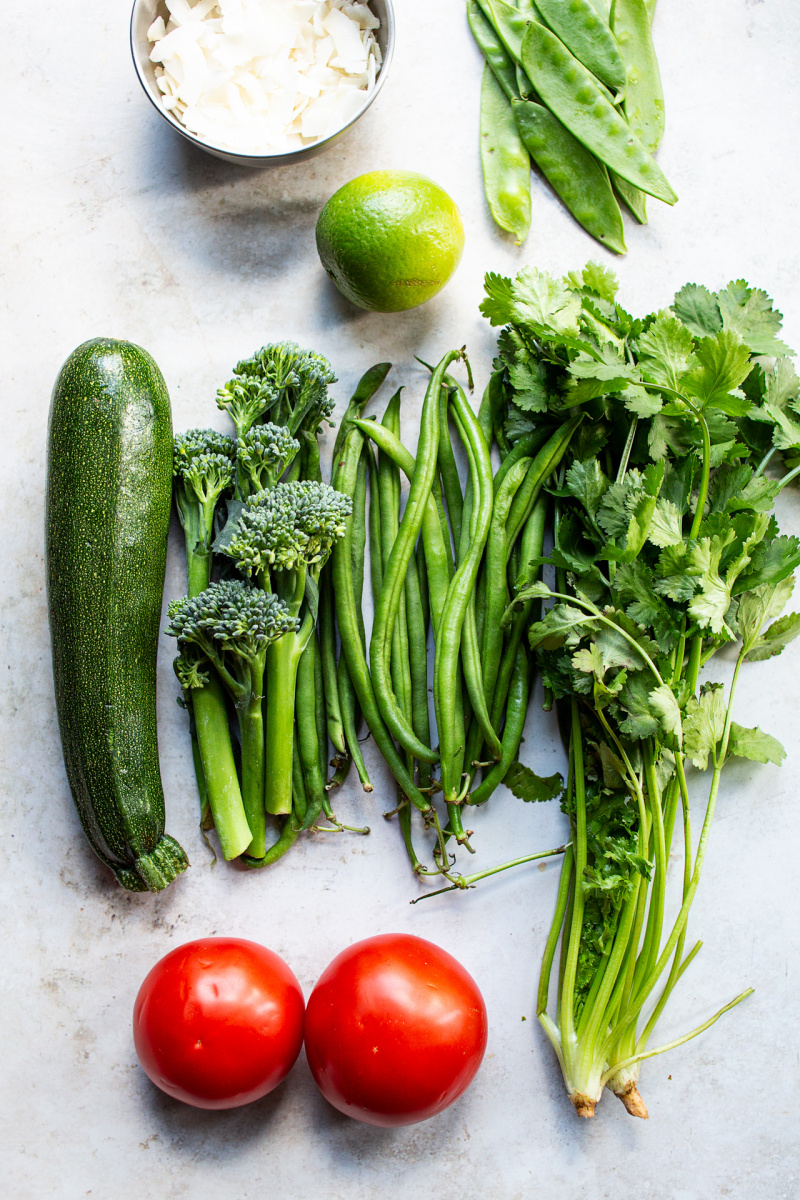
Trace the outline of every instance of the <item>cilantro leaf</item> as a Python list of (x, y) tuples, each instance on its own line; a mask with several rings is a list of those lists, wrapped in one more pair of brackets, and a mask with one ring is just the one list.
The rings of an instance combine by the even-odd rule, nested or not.
[(751, 589), (766, 583), (778, 583), (792, 573), (800, 564), (800, 540), (792, 536), (778, 536), (766, 539), (754, 548), (748, 569), (737, 581), (733, 589), (733, 595)]
[(743, 727), (732, 721), (728, 745), (728, 754), (738, 757), (766, 764), (771, 762), (779, 767), (786, 756), (786, 751), (778, 740), (762, 731), (757, 727), (751, 729)]
[(749, 352), (736, 333), (725, 330), (711, 338), (704, 338), (698, 343), (695, 354), (698, 365), (683, 379), (682, 386), (685, 393), (699, 400), (703, 408), (710, 406), (718, 407), (728, 399), (729, 393), (743, 383), (752, 368)]
[(561, 799), (564, 792), (564, 784), (563, 777), (557, 773), (549, 777), (540, 777), (530, 768), (517, 761), (511, 764), (504, 779), (504, 783), (516, 798), (529, 803), (547, 802), (556, 799)]
[(485, 277), (484, 284), (487, 297), (479, 306), (480, 311), (490, 322), (492, 326), (506, 325), (514, 320), (514, 301), (512, 279), (492, 272), (488, 272)]
[(774, 310), (772, 302), (765, 292), (759, 289), (752, 289), (741, 280), (729, 284), (717, 297), (724, 330), (734, 332), (755, 354), (774, 355), (791, 354), (791, 349), (776, 337), (782, 326), (782, 314)]
[(672, 308), (675, 314), (683, 323), (694, 337), (701, 338), (713, 336), (722, 329), (722, 318), (717, 298), (704, 286), (689, 283), (685, 285), (675, 296)]
[(764, 625), (782, 613), (794, 590), (794, 580), (791, 576), (774, 585), (766, 584), (746, 592), (741, 598), (737, 616), (739, 628), (745, 650), (750, 651), (755, 644)]
[(800, 613), (792, 613), (780, 618), (759, 637), (745, 656), (747, 662), (763, 661), (780, 654), (789, 643), (800, 635)]
[(569, 286), (567, 282), (554, 279), (546, 273), (527, 266), (517, 276), (512, 286), (514, 305), (514, 321), (545, 331), (550, 336), (554, 333), (577, 333), (581, 307), (580, 297)]
[(566, 473), (565, 484), (568, 493), (574, 497), (582, 504), (593, 519), (596, 514), (599, 506), (609, 486), (609, 481), (601, 469), (596, 459), (584, 462), (574, 462)]
[(548, 408), (549, 395), (546, 365), (528, 352), (526, 348), (521, 347), (516, 350), (514, 361), (509, 364), (508, 371), (509, 381), (514, 391), (513, 402), (520, 409), (525, 412), (544, 413)]
[(677, 506), (671, 501), (659, 496), (648, 532), (648, 540), (658, 547), (663, 548), (670, 545), (678, 545), (682, 543), (683, 538), (681, 513)]
[(585, 288), (612, 304), (615, 300), (619, 285), (617, 278), (611, 270), (591, 260), (584, 268), (582, 274), (582, 283)]
[(683, 723), (683, 747), (686, 754), (697, 768), (703, 771), (707, 769), (709, 754), (716, 758), (717, 746), (724, 732), (726, 709), (723, 686), (720, 682), (702, 686), (699, 698), (690, 697), (687, 703)]
[(680, 709), (674, 693), (668, 684), (664, 683), (651, 691), (650, 696), (650, 708), (658, 717), (664, 734), (675, 736), (679, 746), (682, 740), (682, 725)]
[[(773, 367), (765, 372), (765, 385), (764, 400), (780, 409), (784, 409), (789, 402), (796, 401), (800, 390), (800, 380), (791, 359), (783, 357), (776, 360)], [(791, 406), (796, 408), (796, 403)]]
[(680, 391), (680, 379), (688, 371), (693, 357), (694, 341), (688, 328), (679, 320), (674, 317), (660, 314), (656, 320), (638, 340), (638, 349), (644, 372), (652, 381)]
[(649, 392), (644, 388), (634, 383), (621, 391), (621, 398), (627, 410), (643, 419), (648, 419), (659, 413), (663, 405), (661, 397), (655, 392)]

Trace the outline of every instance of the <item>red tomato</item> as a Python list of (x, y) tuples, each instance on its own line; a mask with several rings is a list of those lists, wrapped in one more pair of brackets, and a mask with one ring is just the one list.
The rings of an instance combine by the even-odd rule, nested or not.
[(362, 940), (339, 954), (321, 975), (308, 1002), (304, 1036), (309, 1065), (323, 1096), (338, 1110), (365, 1123), (381, 1126), (398, 1126), (423, 1121), (447, 1108), (468, 1088), (481, 1063), (487, 1043), (487, 1014), (480, 991), (471, 976), (451, 955), (427, 940), (404, 934), (389, 934)]
[(144, 980), (135, 1003), (133, 1021), (135, 1047), (141, 1066), (152, 1081), (167, 1094), (202, 1109), (225, 1109), (241, 1106), (264, 1096), (285, 1079), (302, 1046), (304, 1005), (300, 984), (280, 956), (253, 941), (214, 936), (177, 947), (158, 962)]

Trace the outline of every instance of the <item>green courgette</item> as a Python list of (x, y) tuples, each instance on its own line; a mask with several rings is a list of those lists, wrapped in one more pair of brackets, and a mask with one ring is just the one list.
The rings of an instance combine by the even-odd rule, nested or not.
[(158, 755), (156, 716), (156, 664), (172, 487), (172, 434), (169, 395), (157, 365), (143, 349), (123, 341), (96, 339), (79, 346), (64, 364), (55, 385), (50, 413), (46, 507), (46, 566), (57, 712), (69, 784), (85, 832), (95, 852), (128, 891), (160, 891), (189, 865), (183, 848), (164, 832), (165, 810)]

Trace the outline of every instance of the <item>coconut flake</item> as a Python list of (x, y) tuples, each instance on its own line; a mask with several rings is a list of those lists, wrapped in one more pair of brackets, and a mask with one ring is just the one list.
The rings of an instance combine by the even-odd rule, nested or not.
[(380, 23), (366, 3), (355, 0), (195, 0), (166, 0), (169, 21), (159, 14), (147, 32), (163, 106), (183, 122), (190, 131), (220, 147), (251, 154), (272, 153), (306, 146), (345, 127), (357, 114), (374, 85), (383, 58), (374, 33)]

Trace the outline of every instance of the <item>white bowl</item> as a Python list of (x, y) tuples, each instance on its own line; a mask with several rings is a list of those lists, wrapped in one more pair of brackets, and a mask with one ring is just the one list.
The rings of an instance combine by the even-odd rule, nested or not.
[(373, 91), (365, 94), (362, 106), (353, 118), (333, 133), (299, 150), (269, 154), (243, 154), (234, 152), (206, 141), (191, 132), (174, 116), (163, 107), (153, 64), (150, 59), (152, 44), (147, 41), (147, 30), (159, 14), (167, 21), (169, 15), (163, 0), (135, 0), (132, 12), (130, 34), (132, 57), (139, 80), (147, 96), (163, 119), (188, 141), (218, 158), (237, 165), (258, 168), (296, 163), (317, 155), (334, 143), (365, 113), (377, 96), (388, 74), (394, 47), (394, 14), (392, 0), (370, 0), (372, 10), (381, 23), (376, 35), (383, 58)]

